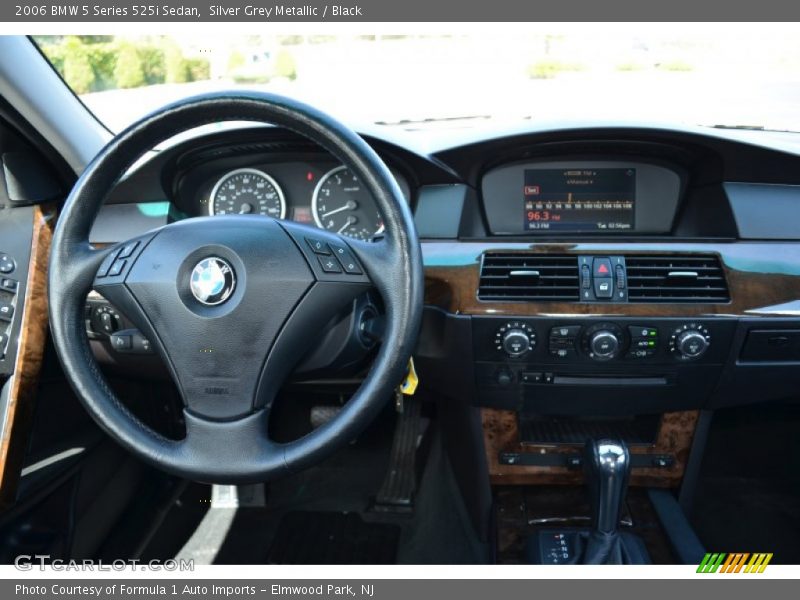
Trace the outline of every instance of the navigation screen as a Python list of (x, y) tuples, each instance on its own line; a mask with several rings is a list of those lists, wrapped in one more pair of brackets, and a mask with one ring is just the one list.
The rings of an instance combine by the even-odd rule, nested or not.
[(629, 168), (597, 168), (593, 169), (525, 169), (524, 174), (524, 226), (527, 231), (549, 230), (568, 231), (582, 231), (631, 230), (634, 226), (634, 214), (636, 187), (636, 170)]

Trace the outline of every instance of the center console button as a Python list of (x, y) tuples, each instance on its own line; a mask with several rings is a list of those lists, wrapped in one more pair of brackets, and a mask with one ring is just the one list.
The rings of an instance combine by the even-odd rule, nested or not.
[(658, 335), (658, 330), (652, 327), (639, 325), (631, 325), (627, 328), (632, 339), (643, 338), (656, 338)]
[(553, 356), (560, 359), (567, 359), (574, 358), (576, 354), (575, 349), (570, 347), (565, 347), (561, 348), (551, 348), (550, 353)]
[(594, 276), (594, 290), (596, 298), (601, 299), (610, 299), (613, 295), (612, 277), (600, 277)]
[(551, 340), (556, 339), (566, 339), (575, 338), (578, 334), (581, 328), (581, 325), (571, 325), (567, 326), (559, 326), (553, 327), (550, 331), (550, 336)]
[(633, 359), (639, 359), (648, 358), (654, 356), (657, 351), (653, 348), (646, 349), (636, 348), (629, 351), (626, 356)]
[(507, 386), (514, 382), (514, 375), (510, 370), (506, 369), (501, 369), (496, 376), (496, 380), (499, 385), (503, 386)]
[(612, 278), (612, 271), (611, 262), (610, 258), (593, 258), (593, 274), (595, 279), (602, 278)]
[(543, 382), (543, 373), (539, 372), (523, 372), (521, 375), (521, 381), (526, 384), (534, 384)]

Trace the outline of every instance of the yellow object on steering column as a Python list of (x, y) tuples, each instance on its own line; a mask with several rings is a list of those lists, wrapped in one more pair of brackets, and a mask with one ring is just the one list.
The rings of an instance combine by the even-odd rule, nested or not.
[(395, 406), (398, 413), (403, 413), (403, 396), (413, 396), (418, 386), (419, 381), (415, 367), (413, 357), (410, 357), (406, 375), (403, 381), (397, 389), (395, 395)]

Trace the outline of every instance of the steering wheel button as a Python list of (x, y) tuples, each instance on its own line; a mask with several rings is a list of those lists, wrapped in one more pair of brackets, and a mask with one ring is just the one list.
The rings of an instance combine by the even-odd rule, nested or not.
[(359, 275), (363, 274), (355, 260), (349, 261), (343, 261), (342, 264), (345, 270), (348, 274)]
[(321, 267), (324, 272), (331, 273), (342, 273), (342, 269), (337, 260), (337, 259), (332, 256), (319, 256), (318, 259)]
[(107, 275), (110, 277), (115, 277), (120, 275), (123, 271), (127, 263), (127, 260), (116, 260), (113, 264), (109, 270)]
[(328, 247), (324, 242), (320, 240), (315, 238), (307, 237), (306, 240), (307, 243), (311, 249), (315, 254), (326, 255), (330, 255), (331, 253)]
[(139, 241), (135, 241), (127, 244), (122, 247), (117, 257), (119, 259), (124, 259), (130, 257), (134, 252), (139, 245)]
[(0, 305), (0, 320), (11, 321), (14, 313), (14, 307), (8, 303), (2, 302)]
[(103, 261), (98, 269), (97, 278), (102, 278), (106, 277), (115, 260), (117, 255), (117, 251), (110, 253)]
[(343, 246), (335, 244), (329, 244), (329, 246), (343, 267), (345, 272), (349, 274), (360, 275), (362, 271), (355, 258), (347, 248)]

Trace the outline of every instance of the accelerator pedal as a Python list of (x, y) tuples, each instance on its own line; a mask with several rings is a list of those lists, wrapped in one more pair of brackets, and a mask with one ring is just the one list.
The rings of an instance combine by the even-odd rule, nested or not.
[(390, 457), (389, 467), (381, 486), (375, 497), (371, 510), (375, 512), (411, 513), (414, 507), (414, 497), (417, 487), (417, 458), (429, 421), (421, 416), (421, 401), (412, 395), (403, 395), (401, 407), (397, 411), (397, 418)]

